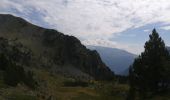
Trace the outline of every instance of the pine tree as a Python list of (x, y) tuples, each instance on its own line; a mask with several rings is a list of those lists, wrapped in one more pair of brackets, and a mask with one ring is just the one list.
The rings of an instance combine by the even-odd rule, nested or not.
[(135, 60), (129, 72), (130, 72), (129, 78), (130, 80), (130, 85), (133, 90), (134, 88), (144, 97), (146, 92), (155, 93), (156, 93), (164, 89), (169, 85), (168, 81), (169, 81), (168, 77), (169, 73), (168, 71), (170, 66), (169, 66), (170, 64), (168, 63), (170, 58), (168, 50), (166, 49), (164, 41), (162, 39), (156, 31), (156, 29), (154, 29), (151, 35), (149, 35), (150, 40), (146, 42), (144, 47), (145, 49), (143, 53), (137, 58)]

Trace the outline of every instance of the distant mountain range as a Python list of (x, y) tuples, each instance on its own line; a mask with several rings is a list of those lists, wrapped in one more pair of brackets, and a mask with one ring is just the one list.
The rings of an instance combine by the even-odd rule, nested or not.
[(127, 52), (127, 51), (115, 48), (111, 48), (98, 46), (89, 46), (89, 45), (86, 47), (92, 50), (97, 50), (101, 57), (101, 58), (110, 69), (116, 73), (114, 74), (123, 75), (128, 75), (128, 71), (129, 67), (133, 62), (134, 60), (137, 56), (137, 55)]
[(170, 52), (170, 47), (166, 47), (169, 52)]

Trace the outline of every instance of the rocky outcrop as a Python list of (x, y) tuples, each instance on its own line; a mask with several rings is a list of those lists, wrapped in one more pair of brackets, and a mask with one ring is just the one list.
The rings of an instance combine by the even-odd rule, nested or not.
[[(99, 55), (96, 51), (92, 51), (83, 46), (79, 40), (73, 36), (64, 35), (64, 34), (59, 32), (55, 30), (42, 28), (29, 23), (26, 21), (18, 17), (15, 17), (11, 15), (2, 15), (1, 13), (0, 18), (0, 36), (9, 39), (15, 39), (19, 42), (20, 42), (27, 47), (32, 50), (34, 57), (46, 59), (46, 62), (52, 64), (50, 65), (63, 66), (67, 64), (73, 65), (75, 68), (79, 69), (83, 72), (87, 73), (88, 74), (96, 79), (112, 79), (114, 75), (114, 74), (102, 61)], [(42, 63), (44, 62), (43, 60)]]

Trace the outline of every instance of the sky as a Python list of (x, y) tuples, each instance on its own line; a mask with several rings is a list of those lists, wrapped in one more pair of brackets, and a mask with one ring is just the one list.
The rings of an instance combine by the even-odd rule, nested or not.
[(167, 46), (170, 46), (170, 0), (0, 0), (0, 14), (12, 14), (23, 18), (34, 24), (47, 28), (55, 29), (66, 34), (76, 36), (85, 45), (106, 46), (104, 47), (118, 48), (123, 49), (135, 54), (140, 54), (143, 50), (144, 43), (148, 40), (148, 36), (152, 31), (155, 27), (162, 38), (163, 38)]

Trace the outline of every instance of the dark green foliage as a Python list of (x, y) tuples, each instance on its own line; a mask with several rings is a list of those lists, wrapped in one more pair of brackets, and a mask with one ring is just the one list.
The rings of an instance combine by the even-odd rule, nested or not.
[(0, 62), (1, 65), (5, 66), (4, 70), (3, 68), (4, 74), (3, 73), (4, 81), (4, 82), (9, 85), (11, 86), (15, 86), (19, 83), (23, 83), (31, 88), (35, 88), (37, 84), (33, 78), (33, 73), (30, 71), (26, 72), (23, 67), (20, 66), (15, 64), (16, 63), (12, 63), (12, 61), (8, 60), (4, 57), (0, 57), (0, 61), (6, 61), (5, 64), (7, 65), (2, 65), (4, 64)]
[(7, 66), (6, 67), (6, 68), (4, 72), (4, 79), (5, 83), (11, 86), (16, 86), (17, 84), (22, 82), (22, 81), (25, 77), (25, 73), (23, 68), (14, 64), (13, 64), (9, 62), (8, 61), (9, 65)]
[(34, 77), (34, 75), (32, 71), (28, 71), (24, 79), (23, 80), (24, 83), (28, 86), (34, 89), (35, 89), (38, 84), (34, 79), (33, 75)]
[(30, 59), (30, 55), (29, 52), (25, 52), (26, 49), (21, 49), (20, 47), (22, 46), (10, 45), (8, 41), (9, 40), (3, 39), (5, 38), (0, 38), (0, 70), (3, 71), (3, 78), (5, 83), (11, 86), (15, 86), (19, 83), (23, 83), (32, 88), (35, 88), (36, 84), (37, 85), (33, 78), (33, 73), (29, 71), (27, 73), (22, 66), (23, 65), (27, 65), (27, 62), (23, 60), (28, 60)]
[(0, 70), (5, 70), (6, 66), (8, 66), (8, 62), (4, 54), (0, 54)]
[(129, 90), (129, 92), (128, 92), (126, 100), (135, 100), (135, 94), (136, 92), (132, 86)]
[(128, 76), (124, 76), (116, 75), (115, 78), (116, 80), (114, 81), (116, 81), (120, 84), (127, 84), (128, 82)]
[(20, 94), (14, 93), (15, 94), (11, 94), (9, 95), (7, 100), (39, 100), (34, 96), (24, 94)]
[(16, 43), (16, 42), (11, 40), (11, 41), (8, 40), (4, 38), (0, 37), (0, 53), (4, 55), (7, 59), (11, 59), (12, 61), (17, 63), (18, 64), (22, 66), (23, 65), (29, 65), (29, 63), (31, 59), (32, 54), (31, 50), (30, 50), (25, 47), (20, 43)]
[(165, 46), (164, 42), (158, 34), (155, 29), (154, 29), (152, 33), (149, 37), (150, 37), (149, 41), (146, 42), (144, 47), (145, 49), (145, 51), (136, 59), (135, 60), (131, 68), (130, 69), (130, 75), (129, 75), (131, 90), (129, 91), (133, 92), (137, 90), (143, 98), (144, 100), (147, 93), (153, 94), (158, 93), (165, 90), (165, 88), (167, 89), (169, 85), (169, 74), (170, 68), (169, 59), (170, 57), (168, 51)]
[(66, 81), (64, 82), (64, 86), (71, 87), (77, 87), (78, 86), (83, 87), (87, 87), (89, 85), (88, 82), (83, 81), (79, 80), (74, 80), (76, 81), (71, 80), (73, 81)]

